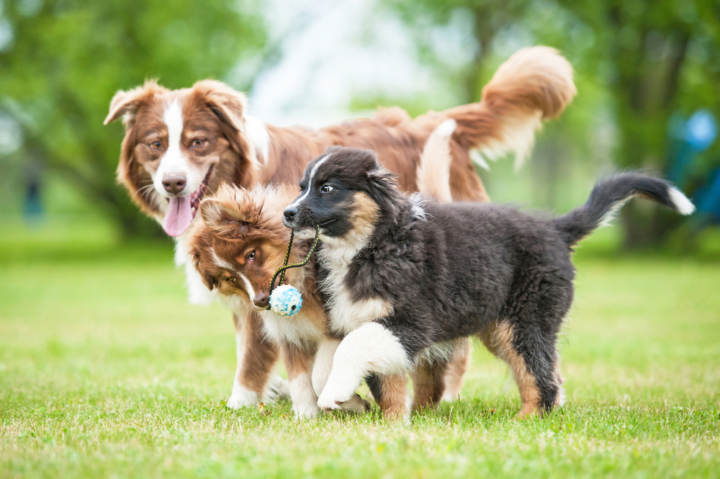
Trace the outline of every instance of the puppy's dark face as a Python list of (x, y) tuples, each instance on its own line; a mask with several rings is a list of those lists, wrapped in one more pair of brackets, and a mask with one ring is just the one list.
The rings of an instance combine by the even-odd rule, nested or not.
[(391, 176), (380, 167), (373, 152), (366, 150), (346, 148), (333, 148), (309, 164), (300, 183), (301, 195), (285, 209), (283, 221), (287, 227), (299, 230), (319, 226), (323, 237), (341, 237), (363, 225), (372, 224), (377, 219), (380, 206), (376, 199), (378, 187), (388, 186), (394, 188), (391, 181), (385, 185)]

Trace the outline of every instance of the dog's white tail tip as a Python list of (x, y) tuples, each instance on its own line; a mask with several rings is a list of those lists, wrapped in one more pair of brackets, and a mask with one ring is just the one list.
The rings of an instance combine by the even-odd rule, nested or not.
[(673, 204), (675, 208), (680, 214), (685, 215), (691, 215), (695, 210), (695, 206), (687, 196), (675, 187), (670, 187), (668, 193), (669, 197)]
[(450, 118), (444, 121), (435, 128), (434, 134), (444, 137), (450, 137), (453, 133), (457, 127), (457, 123), (455, 119)]

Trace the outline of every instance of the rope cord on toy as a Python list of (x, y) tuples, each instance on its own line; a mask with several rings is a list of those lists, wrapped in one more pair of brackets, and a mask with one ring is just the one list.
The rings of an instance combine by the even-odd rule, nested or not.
[(315, 235), (314, 240), (307, 255), (302, 262), (288, 265), (290, 255), (293, 243), (294, 235), (294, 230), (291, 230), (291, 233), (287, 251), (284, 261), (283, 266), (276, 271), (271, 281), (270, 286), (269, 294), (272, 295), (273, 289), (276, 287), (275, 283), (279, 276), (278, 286), (283, 282), (286, 270), (293, 268), (305, 266), (309, 261), (319, 242), (319, 226), (314, 225), (315, 231)]

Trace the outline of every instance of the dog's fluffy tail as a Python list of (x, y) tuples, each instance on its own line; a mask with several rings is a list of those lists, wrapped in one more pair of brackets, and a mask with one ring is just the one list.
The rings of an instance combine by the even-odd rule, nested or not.
[(452, 160), (450, 148), (450, 139), (457, 126), (455, 119), (447, 119), (437, 126), (428, 138), (425, 144), (418, 167), (417, 176), (418, 191), (422, 194), (439, 202), (452, 203), (452, 196), (450, 186), (450, 167)]
[(463, 148), (474, 153), (473, 160), (488, 169), (487, 160), (495, 160), (509, 153), (514, 153), (516, 160), (516, 168), (520, 166), (533, 147), (535, 132), (541, 125), (542, 120), (552, 118), (560, 114), (576, 94), (572, 68), (568, 61), (552, 47), (537, 46), (519, 50), (500, 66), (489, 83), (484, 87), (481, 102), (460, 106), (444, 111), (445, 116), (455, 119), (457, 123), (455, 138)]
[(691, 201), (678, 189), (667, 181), (636, 172), (627, 172), (618, 174), (595, 185), (586, 203), (582, 206), (564, 215), (553, 220), (554, 226), (560, 231), (568, 245), (574, 245), (598, 227), (609, 222), (617, 211), (630, 199), (635, 196), (642, 196), (667, 206), (684, 215), (692, 214), (695, 208)]

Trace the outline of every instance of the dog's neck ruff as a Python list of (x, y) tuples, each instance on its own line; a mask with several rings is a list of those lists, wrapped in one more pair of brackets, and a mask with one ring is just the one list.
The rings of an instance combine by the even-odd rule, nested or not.
[(344, 336), (366, 323), (389, 316), (393, 310), (392, 304), (383, 298), (379, 297), (356, 298), (350, 283), (347, 279), (352, 263), (368, 249), (372, 247), (380, 225), (385, 222), (382, 213), (374, 224), (367, 224), (360, 228), (355, 228), (341, 237), (324, 237), (322, 247), (318, 250), (319, 266), (325, 270), (325, 276), (318, 285), (319, 289), (325, 293), (331, 332)]

